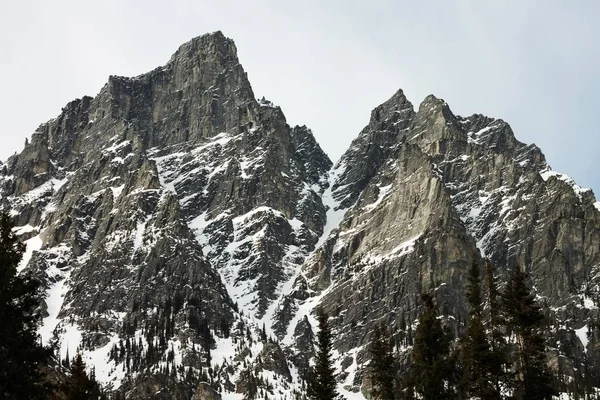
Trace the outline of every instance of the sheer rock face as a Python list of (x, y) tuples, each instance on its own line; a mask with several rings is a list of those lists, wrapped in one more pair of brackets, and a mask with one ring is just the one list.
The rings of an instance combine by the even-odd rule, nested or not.
[[(452, 206), (444, 185), (434, 173), (430, 160), (419, 148), (413, 145), (407, 145), (396, 160), (385, 168), (380, 180), (370, 182), (355, 206), (347, 213), (333, 247), (331, 272), (333, 284), (323, 299), (323, 305), (336, 319), (342, 338), (340, 351), (348, 351), (353, 348), (367, 344), (372, 324), (361, 324), (365, 321), (384, 322), (388, 326), (399, 326), (403, 313), (411, 320), (417, 317), (416, 311), (420, 293), (435, 289), (438, 295), (448, 301), (448, 313), (463, 314), (464, 310), (460, 291), (471, 254), (476, 251), (475, 243), (469, 236), (458, 215)], [(343, 304), (353, 304), (357, 306), (346, 309)]]
[[(571, 179), (551, 171), (538, 147), (519, 142), (506, 122), (476, 114), (467, 118), (454, 115), (446, 102), (429, 95), (416, 111), (400, 90), (372, 112), (370, 121), (334, 167), (306, 126), (289, 127), (280, 108), (265, 100), (256, 100), (232, 42), (219, 32), (199, 37), (181, 46), (165, 66), (135, 78), (111, 77), (97, 96), (72, 101), (57, 118), (41, 125), (21, 152), (0, 165), (0, 205), (12, 211), (27, 249), (21, 268), (32, 269), (47, 285), (48, 295), (41, 335), (46, 343), (57, 341), (61, 358), (74, 354), (79, 344), (101, 383), (130, 397), (215, 398), (263, 380), (269, 398), (291, 398), (298, 392), (314, 351), (315, 307), (322, 306), (332, 317), (341, 383), (357, 393), (369, 355), (365, 350), (375, 323), (384, 322), (396, 338), (404, 360), (409, 350), (405, 339), (421, 311), (420, 293), (433, 291), (444, 315), (456, 329), (466, 316), (463, 290), (472, 255), (490, 257), (503, 279), (516, 263), (527, 269), (539, 300), (553, 321), (549, 345), (564, 371), (573, 371), (584, 363), (600, 369), (597, 334), (586, 343), (580, 339), (598, 313), (600, 282), (600, 215), (593, 193), (576, 185)], [(279, 342), (258, 340), (263, 328)], [(201, 383), (210, 370), (213, 389)]]

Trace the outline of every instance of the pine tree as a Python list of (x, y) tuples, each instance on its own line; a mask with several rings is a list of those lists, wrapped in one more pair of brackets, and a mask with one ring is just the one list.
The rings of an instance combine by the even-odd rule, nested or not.
[(549, 371), (546, 358), (544, 339), (539, 330), (544, 317), (536, 303), (534, 297), (526, 283), (527, 275), (516, 265), (504, 294), (504, 306), (507, 318), (507, 323), (510, 329), (515, 333), (517, 349), (517, 383), (515, 389), (515, 398), (519, 398), (531, 400), (542, 400), (551, 399), (554, 392), (552, 385), (552, 376)]
[(51, 351), (41, 346), (38, 340), (37, 329), (40, 319), (36, 311), (42, 299), (40, 282), (29, 274), (17, 274), (17, 267), (22, 258), (24, 250), (24, 245), (18, 241), (13, 231), (14, 224), (8, 214), (1, 212), (0, 217), (0, 358), (0, 399), (30, 399), (47, 398), (47, 388), (41, 383), (43, 378), (39, 367), (47, 362), (51, 355)]
[(453, 398), (452, 380), (453, 368), (450, 347), (452, 335), (449, 329), (443, 326), (437, 315), (437, 308), (430, 294), (422, 294), (422, 300), (426, 308), (419, 319), (419, 323), (416, 332), (412, 354), (412, 363), (408, 380), (408, 397), (411, 399), (414, 391), (424, 400), (440, 400)]
[(486, 258), (485, 269), (485, 280), (487, 291), (487, 296), (489, 311), (488, 325), (489, 333), (489, 341), (491, 354), (490, 365), (491, 380), (497, 393), (502, 393), (502, 385), (510, 386), (509, 377), (505, 370), (508, 365), (508, 360), (506, 342), (502, 329), (505, 325), (500, 300), (500, 292), (499, 294), (497, 279), (494, 274), (494, 270), (490, 260)]
[(314, 368), (309, 368), (306, 374), (305, 382), (306, 384), (306, 398), (311, 400), (318, 399), (320, 395), (319, 388), (319, 383)]
[(500, 399), (500, 392), (493, 384), (492, 378), (493, 360), (493, 353), (491, 352), (482, 318), (483, 309), (482, 302), (481, 287), (479, 266), (477, 258), (474, 255), (472, 264), (469, 270), (468, 281), (466, 291), (466, 297), (469, 308), (469, 316), (467, 330), (467, 334), (463, 344), (464, 358), (464, 373), (465, 387), (467, 394), (472, 397), (484, 399)]
[(245, 382), (244, 400), (252, 400), (257, 398), (258, 392), (258, 380), (251, 370), (247, 370), (241, 374), (243, 374), (243, 378), (242, 378)]
[(332, 336), (328, 321), (328, 316), (320, 307), (317, 311), (317, 318), (319, 329), (317, 336), (317, 348), (315, 365), (308, 374), (307, 381), (307, 396), (313, 400), (332, 400), (337, 396), (335, 374), (332, 357)]
[(261, 343), (262, 341), (263, 343), (267, 342), (267, 338), (265, 322), (264, 324), (263, 322), (263, 326), (260, 332)]
[(65, 395), (67, 400), (82, 400), (97, 399), (102, 397), (100, 389), (95, 379), (95, 375), (94, 371), (89, 377), (86, 372), (86, 365), (80, 352), (77, 352), (76, 356), (73, 358), (69, 372), (69, 376), (62, 386), (62, 390)]
[(395, 363), (393, 353), (393, 347), (391, 339), (388, 335), (384, 326), (377, 324), (374, 329), (370, 346), (371, 360), (369, 367), (372, 383), (372, 398), (379, 400), (393, 400), (395, 391), (394, 385), (395, 377)]

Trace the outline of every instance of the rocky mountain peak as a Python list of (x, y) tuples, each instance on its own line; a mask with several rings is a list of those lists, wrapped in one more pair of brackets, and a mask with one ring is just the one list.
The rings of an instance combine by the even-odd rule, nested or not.
[(220, 31), (209, 33), (196, 37), (181, 45), (173, 55), (167, 65), (173, 64), (184, 63), (189, 61), (204, 62), (211, 60), (215, 62), (219, 62), (225, 66), (230, 66), (239, 64), (237, 53), (237, 49), (233, 40), (227, 37)]
[(600, 213), (592, 191), (577, 186), (573, 180), (550, 169), (539, 147), (519, 142), (507, 122), (477, 114), (467, 117), (456, 116), (442, 99), (429, 95), (416, 111), (401, 89), (371, 112), (369, 121), (334, 167), (307, 126), (289, 126), (281, 109), (265, 99), (256, 100), (233, 43), (220, 32), (197, 37), (179, 48), (165, 66), (133, 78), (112, 76), (97, 96), (71, 101), (56, 118), (40, 126), (22, 152), (0, 165), (0, 204), (15, 216), (18, 235), (28, 246), (20, 269), (31, 269), (44, 283), (48, 294), (40, 333), (45, 343), (56, 344), (60, 359), (80, 348), (102, 384), (131, 398), (184, 398), (225, 395), (244, 390), (261, 381), (268, 398), (283, 399), (302, 395), (303, 377), (314, 354), (315, 308), (319, 306), (329, 313), (334, 334), (341, 393), (355, 393), (369, 383), (364, 374), (369, 357), (367, 349), (374, 323), (384, 323), (394, 337), (403, 363), (411, 352), (405, 329), (413, 329), (421, 308), (419, 294), (433, 292), (441, 311), (458, 334), (467, 315), (463, 294), (466, 272), (473, 258), (490, 257), (502, 278), (516, 264), (528, 270), (536, 293), (554, 324), (548, 330), (556, 362), (570, 372), (600, 365), (597, 339), (584, 342), (579, 336), (598, 315), (600, 295)]
[(415, 114), (412, 104), (408, 101), (402, 90), (398, 90), (392, 97), (372, 111), (369, 123), (352, 142), (349, 149), (342, 157), (336, 166), (337, 171), (337, 177), (333, 184), (334, 198), (340, 202), (339, 207), (347, 208), (356, 201), (360, 193), (379, 168), (397, 149), (397, 145), (407, 134)]
[[(19, 235), (29, 246), (21, 267), (33, 270), (48, 288), (42, 336), (45, 343), (56, 343), (61, 358), (81, 347), (86, 355), (97, 354), (107, 368), (96, 371), (100, 381), (116, 390), (136, 390), (166, 379), (161, 366), (170, 352), (177, 351), (179, 375), (187, 368), (197, 375), (211, 366), (210, 353), (218, 340), (230, 343), (234, 323), (257, 327), (255, 318), (269, 318), (286, 282), (292, 278), (298, 264), (314, 247), (325, 223), (325, 209), (320, 196), (327, 184), (326, 175), (332, 164), (307, 127), (289, 127), (281, 109), (265, 101), (258, 103), (237, 56), (234, 43), (219, 32), (198, 37), (181, 46), (166, 65), (134, 78), (111, 76), (98, 95), (69, 102), (58, 117), (41, 125), (23, 151), (1, 167), (0, 200), (16, 216)], [(142, 344), (147, 364), (130, 365), (132, 354), (117, 357), (115, 348), (124, 342)], [(240, 362), (252, 364), (259, 353), (253, 347), (250, 358), (240, 358)], [(122, 380), (125, 367), (135, 382)], [(285, 364), (277, 352), (279, 366)], [(240, 333), (247, 339), (249, 329)]]
[(409, 140), (413, 142), (418, 142), (425, 152), (433, 156), (439, 155), (448, 152), (455, 154), (463, 154), (467, 143), (467, 136), (459, 124), (457, 119), (446, 102), (432, 95), (428, 95), (420, 105), (412, 125)]
[(393, 124), (401, 120), (401, 117), (407, 117), (407, 111), (412, 109), (413, 107), (406, 97), (402, 89), (400, 89), (396, 92), (388, 100), (372, 110), (370, 119), (369, 126), (376, 127), (377, 125), (385, 122)]
[[(347, 354), (343, 363), (350, 366), (344, 374), (346, 385), (357, 387), (366, 382), (353, 365), (366, 357), (364, 350), (374, 323), (383, 323), (397, 333), (397, 344), (406, 339), (399, 326), (417, 319), (419, 306), (418, 293), (430, 291), (435, 294), (444, 314), (459, 320), (467, 315), (463, 294), (466, 271), (473, 255), (490, 257), (503, 278), (517, 263), (528, 271), (537, 294), (546, 304), (546, 313), (558, 319), (573, 318), (573, 328), (554, 326), (561, 333), (552, 337), (571, 337), (573, 348), (560, 346), (559, 355), (578, 346), (589, 346), (588, 339), (579, 340), (573, 329), (588, 330), (587, 316), (597, 313), (600, 294), (595, 283), (600, 273), (597, 248), (600, 231), (598, 206), (590, 190), (577, 186), (572, 179), (551, 170), (539, 148), (519, 142), (507, 122), (478, 114), (465, 118), (454, 115), (447, 103), (434, 96), (428, 96), (414, 113), (410, 107), (404, 110), (408, 123), (393, 123), (392, 117), (404, 100), (398, 91), (391, 99), (373, 110), (369, 125), (363, 129), (334, 169), (333, 202), (339, 222), (322, 244), (304, 263), (303, 273), (286, 299), (285, 310), (299, 310), (293, 318), (280, 316), (278, 330), (284, 339), (294, 341), (289, 332), (307, 315), (306, 306), (315, 300), (333, 316), (339, 352)], [(586, 363), (577, 349), (570, 357)]]

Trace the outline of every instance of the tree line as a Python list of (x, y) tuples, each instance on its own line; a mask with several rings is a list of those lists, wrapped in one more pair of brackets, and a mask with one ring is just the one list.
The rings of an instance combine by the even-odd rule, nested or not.
[[(394, 343), (385, 326), (379, 324), (374, 327), (369, 348), (370, 356), (367, 372), (370, 379), (370, 398), (385, 400), (421, 399), (426, 400), (461, 399), (520, 400), (548, 400), (557, 395), (559, 386), (549, 368), (543, 331), (544, 315), (529, 286), (527, 274), (518, 266), (514, 268), (504, 289), (501, 291), (491, 263), (488, 259), (482, 267), (475, 256), (469, 269), (465, 293), (468, 315), (464, 332), (459, 338), (454, 338), (452, 332), (439, 314), (432, 293), (421, 294), (424, 309), (419, 318), (415, 333), (403, 323), (404, 330), (409, 332), (412, 349), (406, 366), (403, 370), (394, 352)], [(334, 365), (331, 358), (332, 336), (326, 314), (321, 310), (317, 312), (319, 325), (316, 361), (308, 375), (307, 398), (317, 400), (331, 400), (337, 397)], [(591, 385), (580, 397), (593, 400), (597, 394)]]

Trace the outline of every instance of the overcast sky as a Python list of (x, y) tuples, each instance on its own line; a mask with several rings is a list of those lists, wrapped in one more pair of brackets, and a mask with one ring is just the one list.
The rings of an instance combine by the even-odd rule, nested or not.
[(166, 63), (178, 46), (195, 36), (218, 30), (236, 41), (239, 56), (258, 98), (263, 96), (281, 106), (290, 124), (307, 124), (334, 162), (368, 121), (371, 110), (401, 87), (416, 107), (430, 92), (447, 101), (454, 112), (461, 115), (481, 113), (509, 121), (519, 140), (540, 145), (553, 169), (570, 175), (582, 186), (592, 187), (600, 195), (600, 177), (596, 172), (600, 145), (598, 123), (600, 115), (600, 1), (466, 1), (309, 1), (184, 1), (134, 1), (0, 0), (0, 84), (1, 134), (0, 160), (22, 149), (25, 138), (30, 136), (40, 123), (57, 116), (64, 105), (74, 98), (98, 93), (110, 74), (136, 76)]

